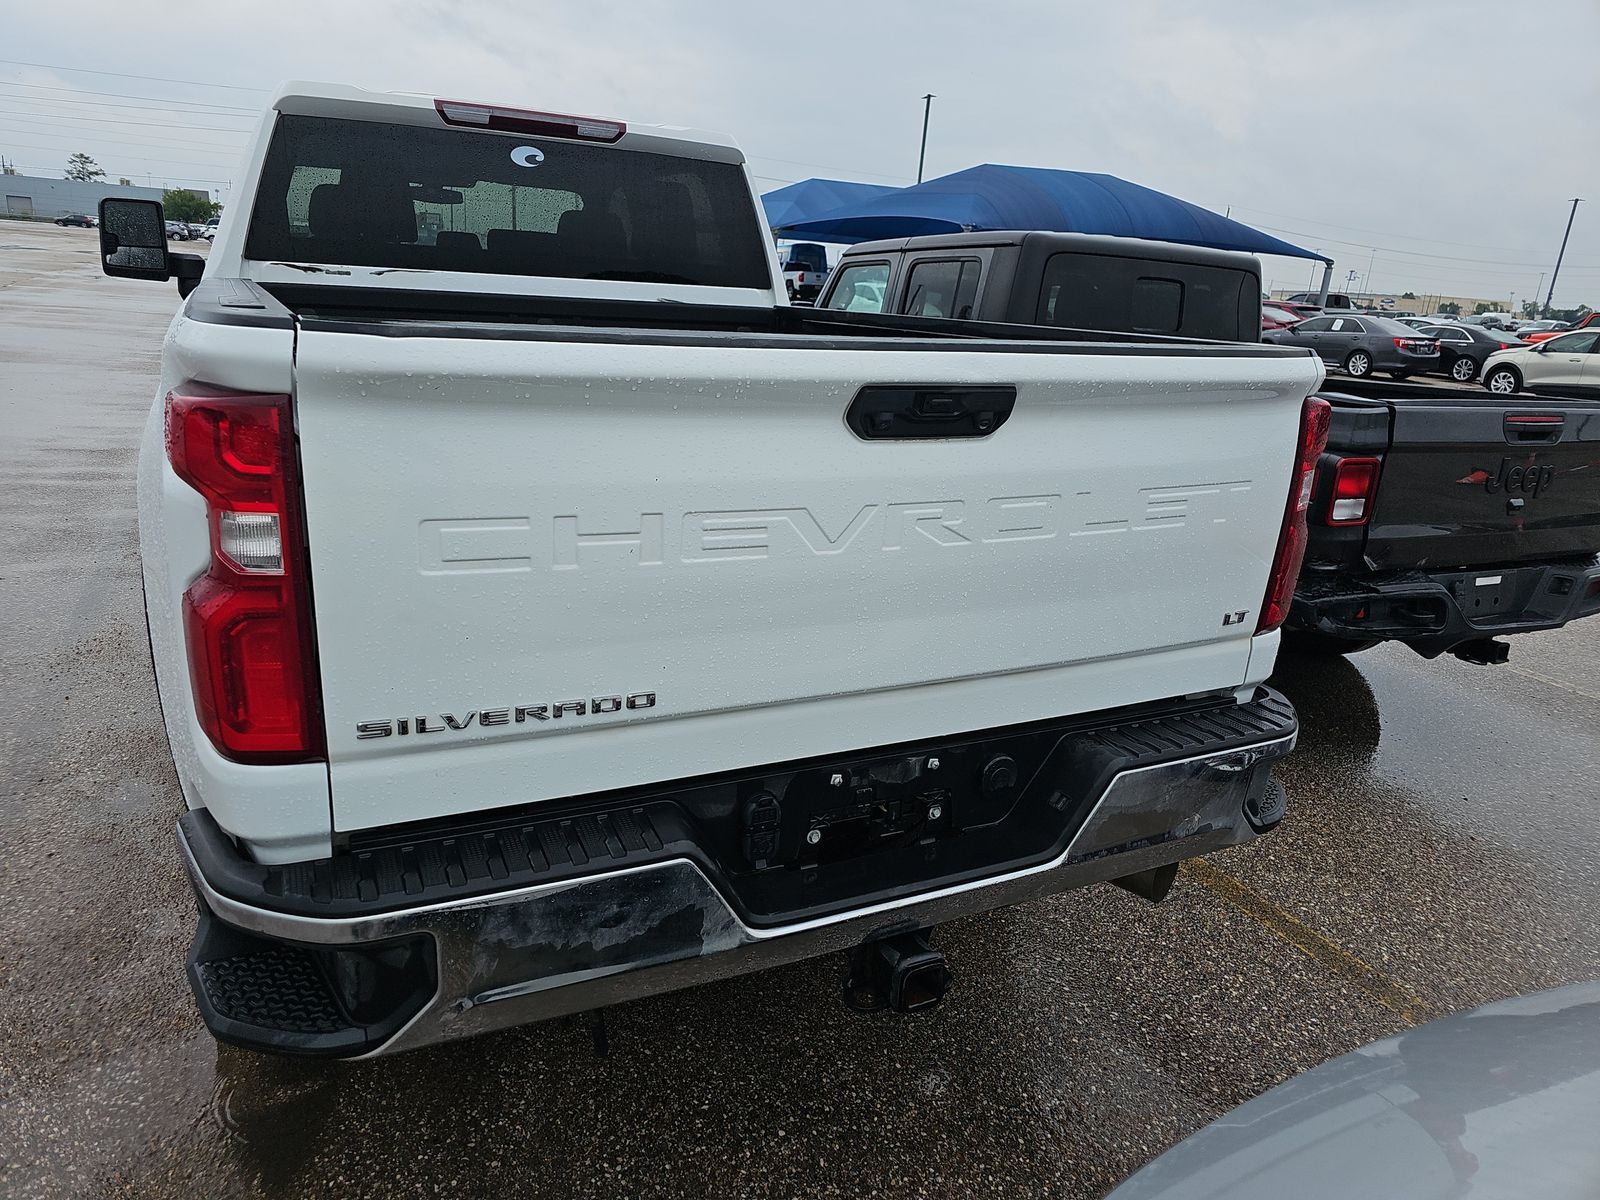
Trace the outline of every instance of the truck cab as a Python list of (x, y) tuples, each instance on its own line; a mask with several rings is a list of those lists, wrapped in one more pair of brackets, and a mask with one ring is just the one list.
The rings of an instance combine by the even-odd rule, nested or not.
[(1061, 328), (1238, 341), (1258, 340), (1260, 329), (1260, 265), (1249, 255), (1140, 239), (1032, 231), (999, 232), (905, 238), (857, 244), (842, 256), (817, 306), (852, 313), (883, 313), (973, 321), (1013, 322)]

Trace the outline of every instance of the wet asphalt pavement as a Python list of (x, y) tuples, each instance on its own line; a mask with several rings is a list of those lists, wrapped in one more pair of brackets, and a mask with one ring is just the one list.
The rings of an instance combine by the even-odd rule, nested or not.
[(1290, 1074), (1428, 1016), (1600, 974), (1600, 620), (1517, 640), (1509, 667), (1479, 668), (1387, 647), (1334, 663), (1285, 660), (1276, 681), (1300, 707), (1303, 745), (1278, 773), (1291, 792), (1290, 819), (1273, 837), (1185, 869), (1167, 902), (1155, 907), (1108, 885), (949, 925), (941, 938), (958, 980), (949, 1002), (927, 1017), (854, 1016), (837, 1000), (837, 963), (824, 959), (614, 1009), (608, 1058), (595, 1058), (587, 1023), (573, 1019), (354, 1066), (274, 1060), (216, 1045), (198, 1021), (182, 971), (193, 909), (170, 833), (181, 804), (155, 701), (143, 626), (133, 504), (134, 447), (155, 385), (161, 333), (177, 301), (173, 287), (100, 277), (92, 231), (0, 223), (0, 929), (0, 1196), (478, 1196), (1098, 1195), (1155, 1153)]

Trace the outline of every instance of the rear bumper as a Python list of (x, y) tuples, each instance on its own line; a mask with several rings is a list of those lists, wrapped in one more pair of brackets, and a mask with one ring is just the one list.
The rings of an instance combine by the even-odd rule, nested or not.
[(1397, 350), (1385, 353), (1381, 352), (1374, 354), (1374, 366), (1376, 370), (1393, 371), (1404, 371), (1412, 373), (1423, 373), (1441, 370), (1441, 355), (1420, 355)]
[(1303, 574), (1292, 607), (1289, 626), (1351, 641), (1398, 640), (1430, 659), (1465, 642), (1560, 627), (1575, 619), (1600, 613), (1600, 560), (1583, 562), (1445, 572), (1400, 572), (1364, 580)]
[[(648, 809), (631, 809), (632, 833), (574, 873), (542, 883), (525, 872), (503, 889), (398, 907), (379, 870), (338, 904), (339, 916), (306, 915), (304, 898), (337, 877), (331, 860), (265, 872), (244, 860), (203, 810), (181, 820), (178, 838), (200, 905), (200, 929), (188, 961), (191, 983), (208, 1026), (224, 1041), (275, 1052), (351, 1057), (383, 1054), (591, 1009), (790, 962), (1045, 895), (1143, 872), (1256, 838), (1282, 818), (1283, 791), (1270, 777), (1271, 764), (1293, 748), (1298, 729), (1284, 698), (1263, 688), (1249, 705), (1172, 722), (1146, 720), (1083, 735), (1060, 761), (1095, 790), (1060, 850), (1038, 862), (945, 882), (806, 919), (766, 925), (748, 919), (713, 865), (693, 851), (675, 852), (669, 821), (636, 823)], [(446, 856), (446, 871), (459, 874), (478, 832), (465, 830), (401, 851)], [(627, 812), (602, 815), (592, 844), (609, 845)], [(525, 833), (549, 846), (550, 833), (531, 827)], [(294, 874), (301, 867), (306, 889), (295, 896)], [(1100, 752), (1109, 744), (1123, 753), (1113, 761)], [(1078, 780), (1061, 779), (1055, 786), (1063, 794)]]

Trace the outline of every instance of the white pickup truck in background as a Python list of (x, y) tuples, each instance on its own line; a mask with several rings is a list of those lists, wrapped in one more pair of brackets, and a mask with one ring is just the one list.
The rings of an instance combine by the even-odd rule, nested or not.
[(157, 204), (106, 200), (101, 242), (108, 274), (183, 278), (140, 462), (139, 509), (148, 619), (163, 711), (188, 810), (178, 837), (201, 907), (189, 978), (215, 1035), (259, 1050), (341, 1056), (382, 1053), (577, 1011), (824, 952), (852, 950), (851, 997), (908, 1011), (938, 1001), (948, 973), (925, 933), (943, 919), (1108, 879), (1159, 900), (1179, 860), (1252, 839), (1282, 817), (1284, 796), (1269, 771), (1297, 734), (1293, 709), (1266, 686), (1304, 544), (1303, 501), (1328, 418), (1315, 357), (1285, 349), (790, 308), (739, 148), (718, 135), (319, 85), (288, 85), (262, 120), (205, 272), (166, 248)]

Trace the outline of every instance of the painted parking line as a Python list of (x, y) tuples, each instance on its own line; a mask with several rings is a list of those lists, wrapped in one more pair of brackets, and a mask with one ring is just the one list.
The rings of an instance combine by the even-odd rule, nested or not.
[(1381, 1004), (1414, 1025), (1441, 1015), (1434, 1007), (1376, 968), (1367, 963), (1204, 858), (1196, 858), (1184, 862), (1182, 871), (1216, 896), (1253, 918), (1270, 932), (1288, 943), (1342, 979), (1359, 988)]

